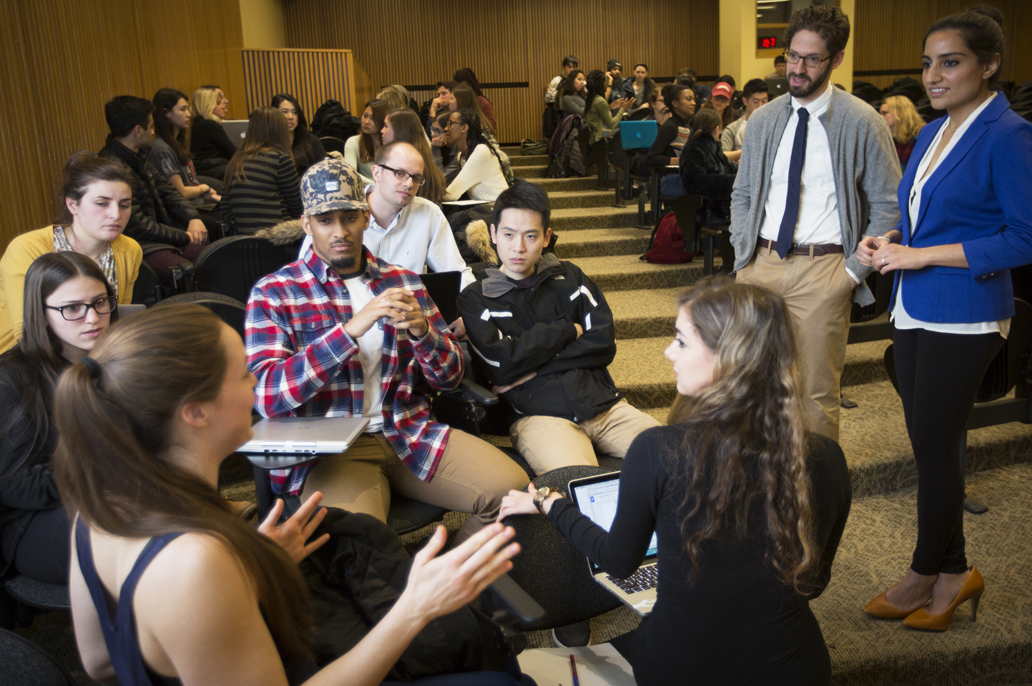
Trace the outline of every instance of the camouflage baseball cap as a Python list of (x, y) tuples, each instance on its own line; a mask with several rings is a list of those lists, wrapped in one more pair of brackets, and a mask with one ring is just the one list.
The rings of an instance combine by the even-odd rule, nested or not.
[(356, 170), (345, 162), (332, 158), (328, 158), (315, 164), (308, 169), (301, 180), (301, 191), (305, 217), (321, 214), (336, 210), (368, 209), (360, 176)]

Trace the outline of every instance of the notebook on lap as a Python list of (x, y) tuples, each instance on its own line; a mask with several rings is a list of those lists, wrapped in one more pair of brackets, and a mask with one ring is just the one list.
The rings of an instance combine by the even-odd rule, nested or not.
[[(655, 602), (658, 583), (658, 549), (656, 533), (653, 533), (645, 558), (638, 570), (625, 579), (614, 578), (588, 559), (589, 570), (595, 580), (641, 616), (650, 613)], [(611, 528), (617, 509), (620, 473), (616, 472), (569, 481), (568, 493), (582, 514), (607, 531)]]
[(641, 121), (622, 121), (619, 123), (620, 127), (621, 145), (624, 150), (637, 150), (650, 148), (657, 136), (658, 128), (658, 123), (654, 120), (645, 120)]
[(333, 454), (345, 452), (365, 428), (369, 421), (367, 417), (282, 417), (264, 419), (253, 425), (254, 437), (240, 448), (239, 452), (247, 454), (277, 453), (302, 454)]

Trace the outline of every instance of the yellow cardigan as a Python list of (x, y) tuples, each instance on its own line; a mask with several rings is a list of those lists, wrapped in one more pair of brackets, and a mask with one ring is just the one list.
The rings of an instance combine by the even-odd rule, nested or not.
[[(0, 352), (9, 351), (21, 337), (23, 321), (23, 301), (25, 276), (29, 267), (36, 258), (44, 254), (54, 252), (54, 226), (44, 228), (19, 235), (11, 242), (0, 260)], [(119, 305), (131, 303), (134, 286), (142, 259), (142, 249), (134, 239), (123, 235), (111, 242), (118, 281), (118, 301)]]

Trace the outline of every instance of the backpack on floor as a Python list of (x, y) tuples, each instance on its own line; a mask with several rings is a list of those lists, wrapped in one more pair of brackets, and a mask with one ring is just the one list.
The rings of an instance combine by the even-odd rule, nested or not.
[(665, 214), (658, 223), (652, 233), (647, 252), (639, 258), (653, 264), (684, 264), (692, 261), (695, 254), (684, 250), (684, 236), (678, 225), (673, 210)]
[(547, 154), (548, 148), (548, 141), (535, 141), (531, 139), (523, 139), (521, 142), (521, 154), (526, 156), (543, 155)]

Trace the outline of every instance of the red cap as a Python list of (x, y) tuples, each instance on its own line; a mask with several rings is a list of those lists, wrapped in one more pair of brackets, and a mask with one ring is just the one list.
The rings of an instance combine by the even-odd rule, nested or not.
[(718, 96), (718, 95), (723, 96), (730, 100), (734, 91), (732, 87), (727, 82), (720, 82), (713, 87), (711, 93), (711, 98)]

